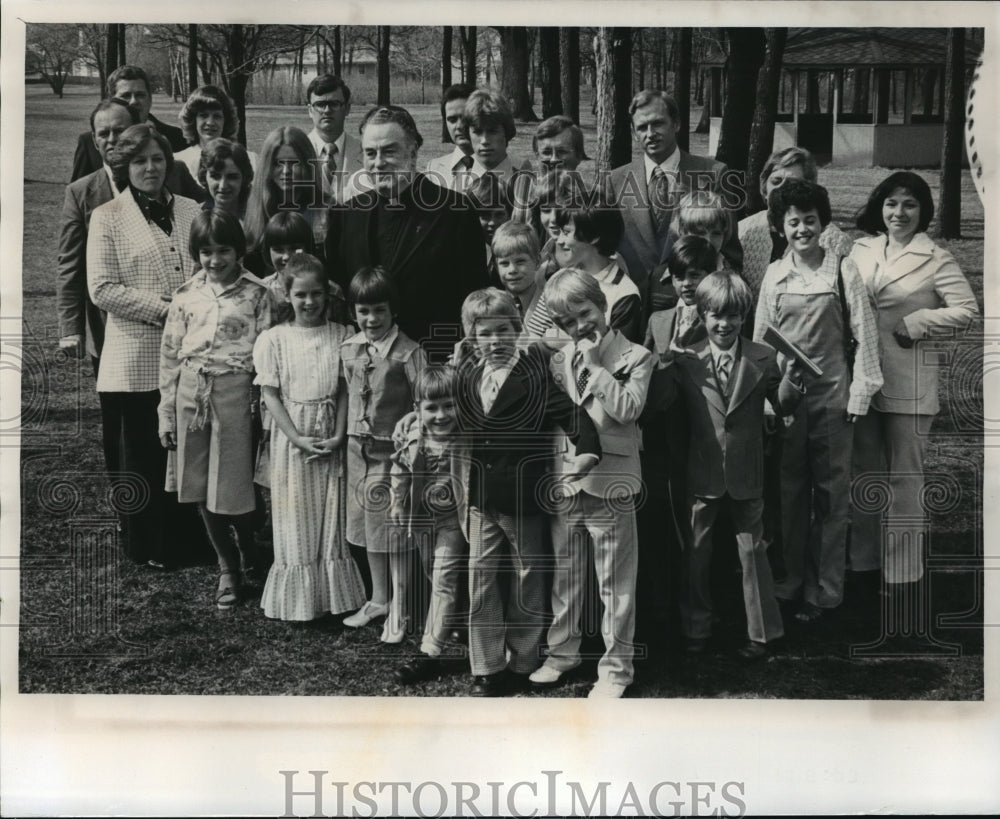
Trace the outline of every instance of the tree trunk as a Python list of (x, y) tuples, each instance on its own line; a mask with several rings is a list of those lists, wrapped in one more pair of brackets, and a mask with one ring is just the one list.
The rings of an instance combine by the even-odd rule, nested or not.
[(127, 63), (126, 48), (126, 24), (122, 23), (117, 25), (118, 41), (117, 55), (119, 65), (123, 65)]
[(636, 29), (635, 42), (634, 46), (636, 50), (636, 68), (637, 72), (636, 77), (636, 87), (642, 89), (646, 87), (645, 76), (645, 59), (643, 29)]
[(733, 169), (746, 170), (749, 150), (749, 138), (753, 121), (758, 71), (764, 62), (766, 43), (764, 29), (756, 28), (727, 28), (730, 50), (727, 60), (727, 75), (725, 101), (716, 158)]
[(342, 33), (341, 26), (338, 25), (333, 27), (333, 52), (332, 56), (333, 66), (333, 71), (336, 75), (340, 76), (343, 70), (343, 52)]
[(631, 138), (628, 105), (631, 95), (631, 29), (619, 27), (599, 27), (595, 38), (597, 125), (598, 142), (595, 160), (598, 172), (627, 164), (631, 158)]
[(460, 32), (463, 54), (463, 73), (462, 82), (472, 87), (477, 86), (477, 28), (473, 26), (461, 26)]
[(537, 121), (537, 117), (533, 111), (528, 86), (528, 79), (530, 55), (528, 45), (527, 28), (522, 26), (496, 27), (500, 36), (501, 60), (500, 93), (510, 101), (514, 119), (522, 121), (533, 122)]
[(579, 124), (580, 59), (579, 28), (575, 27), (559, 28), (559, 41), (561, 82), (562, 112), (575, 122)]
[(390, 105), (390, 74), (389, 53), (391, 26), (377, 26), (378, 45), (377, 68), (377, 105)]
[(676, 53), (677, 57), (678, 69), (675, 77), (674, 96), (679, 108), (679, 128), (677, 134), (678, 145), (684, 150), (689, 149), (691, 83), (692, 43), (692, 28), (686, 27), (678, 30), (679, 34)]
[[(105, 76), (110, 76), (119, 65), (118, 54), (118, 30), (119, 24), (107, 24), (106, 45)], [(106, 83), (102, 83), (101, 95), (104, 99), (107, 95)]]
[(712, 114), (712, 101), (714, 92), (712, 86), (714, 81), (712, 70), (709, 69), (704, 72), (702, 79), (702, 109), (700, 117), (695, 129), (695, 133), (702, 134), (707, 134), (710, 130), (710, 122)]
[(552, 27), (541, 27), (539, 31), (540, 59), (542, 74), (542, 118), (564, 113), (560, 57), (560, 32), (558, 28)]
[[(442, 26), (442, 63), (441, 86), (443, 91), (453, 84), (452, 77), (453, 26)], [(444, 144), (452, 142), (444, 117), (441, 117), (441, 140)]]
[(938, 216), (938, 235), (947, 239), (959, 239), (961, 234), (961, 159), (964, 142), (965, 64), (965, 30), (961, 28), (950, 28), (947, 35), (947, 53), (944, 83), (944, 129), (940, 175), (940, 198)]
[(764, 62), (758, 74), (756, 93), (756, 107), (750, 136), (748, 170), (746, 182), (747, 213), (754, 213), (766, 206), (759, 190), (759, 178), (764, 165), (772, 150), (779, 89), (781, 76), (783, 51), (787, 37), (787, 28), (770, 28), (766, 30), (766, 49)]
[(231, 68), (229, 75), (228, 92), (235, 105), (239, 122), (237, 138), (240, 143), (246, 146), (246, 91), (249, 79), (249, 74), (246, 68), (246, 52), (245, 31), (243, 25), (239, 24), (229, 25), (229, 64)]
[(198, 47), (197, 38), (198, 26), (195, 24), (188, 24), (188, 53), (187, 66), (189, 93), (193, 92), (198, 86)]

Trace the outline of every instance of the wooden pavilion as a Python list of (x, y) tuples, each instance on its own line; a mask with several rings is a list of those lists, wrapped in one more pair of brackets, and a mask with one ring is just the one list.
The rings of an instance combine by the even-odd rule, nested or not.
[[(938, 167), (943, 139), (944, 82), (947, 28), (802, 28), (790, 30), (783, 56), (783, 75), (773, 150), (798, 145), (831, 164), (858, 167)], [(966, 66), (973, 68), (982, 46), (980, 38), (966, 37)], [(721, 117), (711, 118), (710, 154), (716, 150)], [(721, 87), (721, 68), (714, 65), (713, 87)]]

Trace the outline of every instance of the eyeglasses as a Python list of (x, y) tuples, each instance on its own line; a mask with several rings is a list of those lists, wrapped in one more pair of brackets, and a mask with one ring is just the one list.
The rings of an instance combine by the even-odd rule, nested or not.
[(326, 111), (331, 110), (338, 111), (345, 107), (346, 103), (341, 100), (318, 100), (309, 104), (313, 109), (320, 111)]

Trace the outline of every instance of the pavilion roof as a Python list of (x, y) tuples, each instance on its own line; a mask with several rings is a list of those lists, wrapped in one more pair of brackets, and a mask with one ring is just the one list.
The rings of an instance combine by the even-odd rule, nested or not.
[[(948, 28), (873, 28), (790, 28), (783, 55), (783, 65), (787, 70), (804, 69), (816, 70), (877, 67), (886, 69), (943, 66), (946, 60)], [(975, 65), (981, 51), (981, 44), (966, 36), (966, 65)], [(703, 64), (723, 65), (725, 59), (716, 48)]]

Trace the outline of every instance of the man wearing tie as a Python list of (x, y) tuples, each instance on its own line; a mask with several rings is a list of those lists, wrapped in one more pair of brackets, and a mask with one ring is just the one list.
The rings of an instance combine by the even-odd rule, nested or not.
[(308, 136), (316, 152), (323, 177), (323, 193), (328, 204), (341, 204), (353, 195), (351, 176), (362, 168), (361, 142), (347, 134), (344, 129), (345, 121), (350, 112), (350, 90), (340, 77), (329, 74), (321, 74), (314, 78), (307, 87), (308, 111), (314, 125)]
[[(641, 293), (646, 293), (646, 282), (653, 268), (665, 262), (676, 235), (672, 227), (674, 211), (684, 193), (697, 189), (719, 190), (727, 171), (726, 166), (710, 157), (696, 156), (679, 148), (676, 138), (679, 122), (679, 110), (675, 100), (663, 91), (644, 90), (635, 95), (629, 106), (633, 135), (641, 144), (644, 152), (641, 158), (611, 171), (609, 185), (613, 201), (621, 207), (625, 221), (625, 231), (618, 250)], [(736, 271), (742, 267), (742, 252), (735, 237), (721, 250)]]
[(464, 117), (465, 106), (468, 98), (474, 91), (473, 87), (463, 84), (455, 84), (448, 87), (442, 95), (441, 112), (449, 136), (455, 148), (449, 153), (429, 160), (425, 170), (426, 176), (439, 185), (454, 190), (464, 191), (471, 178), (467, 173), (473, 166), (472, 147)]

